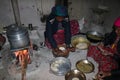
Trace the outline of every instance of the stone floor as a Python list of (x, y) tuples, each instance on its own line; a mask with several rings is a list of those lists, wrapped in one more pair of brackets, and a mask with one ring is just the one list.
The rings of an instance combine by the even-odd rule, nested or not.
[[(38, 51), (34, 51), (33, 49), (33, 55), (31, 56), (32, 62), (31, 64), (28, 64), (27, 73), (27, 80), (65, 80), (64, 76), (57, 76), (50, 72), (50, 64), (49, 66), (50, 61), (54, 58), (52, 54), (51, 50), (46, 47), (39, 47), (39, 50)], [(13, 61), (14, 63), (14, 57), (10, 51), (9, 48), (5, 47), (5, 48), (2, 52), (2, 58), (0, 63), (2, 63), (0, 67), (1, 67), (0, 70), (0, 80), (21, 80), (21, 76), (20, 67), (17, 66), (12, 63)], [(87, 50), (76, 50), (76, 52), (70, 52), (68, 59), (70, 59), (72, 65), (71, 69), (76, 69), (75, 65), (77, 61), (83, 59), (87, 59), (91, 61), (95, 66), (95, 70), (91, 73), (85, 74), (86, 76), (86, 80), (94, 80), (92, 79), (97, 72), (97, 70), (98, 64), (91, 58), (86, 58)]]
[[(38, 45), (39, 49), (38, 51), (33, 50), (30, 52), (33, 52), (33, 56), (32, 54), (31, 57), (32, 63), (30, 64), (28, 64), (26, 76), (27, 80), (65, 80), (64, 76), (57, 76), (51, 73), (50, 68), (50, 61), (54, 58), (52, 53), (51, 50), (44, 46), (41, 46), (40, 43), (44, 41), (43, 34), (44, 31), (40, 32), (42, 33), (39, 33), (35, 31), (34, 31), (30, 33), (30, 37), (32, 42), (33, 43)], [(21, 72), (20, 66), (17, 66), (12, 63), (15, 61), (15, 58), (13, 54), (10, 50), (9, 47), (8, 42), (6, 42), (6, 43), (3, 50), (1, 51), (0, 51), (2, 58), (0, 60), (0, 80), (21, 80), (21, 74), (20, 70)], [(88, 58), (86, 57), (87, 51), (88, 50), (76, 50), (76, 52), (70, 52), (68, 59), (70, 60), (72, 65), (71, 68), (72, 69), (76, 69), (76, 66), (75, 65), (77, 61), (83, 59), (87, 59), (89, 60), (94, 64), (95, 68), (93, 72), (86, 74), (85, 73), (86, 77), (86, 80), (93, 80), (93, 78), (97, 72), (98, 70), (98, 65), (92, 58)], [(40, 35), (37, 35), (38, 34)]]

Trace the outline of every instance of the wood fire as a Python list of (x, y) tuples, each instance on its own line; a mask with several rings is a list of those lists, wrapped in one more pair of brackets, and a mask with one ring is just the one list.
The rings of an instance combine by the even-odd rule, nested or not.
[(21, 67), (21, 69), (22, 79), (20, 80), (26, 80), (26, 74), (27, 64), (31, 63), (30, 57), (28, 49), (23, 49), (25, 50), (21, 50), (14, 52), (16, 57), (17, 58), (19, 63), (20, 63)]

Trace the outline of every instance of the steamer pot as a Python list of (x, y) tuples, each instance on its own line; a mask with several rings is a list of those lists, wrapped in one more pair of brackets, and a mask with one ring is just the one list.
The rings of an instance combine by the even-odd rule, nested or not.
[(20, 49), (28, 48), (30, 46), (30, 42), (29, 35), (27, 29), (26, 29), (22, 26), (18, 26), (15, 24), (13, 24), (9, 26), (8, 25), (6, 33), (7, 35), (8, 40), (10, 44), (10, 47), (11, 51), (22, 50)]

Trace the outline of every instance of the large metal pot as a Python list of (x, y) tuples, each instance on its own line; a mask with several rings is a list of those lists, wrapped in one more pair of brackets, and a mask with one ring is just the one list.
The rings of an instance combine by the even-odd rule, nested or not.
[(78, 34), (86, 35), (87, 39), (91, 42), (96, 43), (102, 41), (104, 39), (104, 35), (101, 33), (97, 31), (88, 31), (85, 33), (80, 33)]
[(89, 31), (86, 33), (87, 39), (91, 42), (96, 42), (94, 43), (102, 41), (104, 37), (102, 34), (96, 31)]
[(28, 32), (25, 28), (21, 26), (16, 26), (18, 25), (14, 24), (7, 27), (7, 32), (6, 32), (8, 40), (10, 44), (10, 49), (13, 51), (20, 50), (26, 48), (28, 48), (30, 45), (30, 41)]

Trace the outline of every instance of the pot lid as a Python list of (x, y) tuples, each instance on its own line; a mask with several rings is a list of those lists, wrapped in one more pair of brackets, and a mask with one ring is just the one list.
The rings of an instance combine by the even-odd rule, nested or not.
[(22, 26), (18, 26), (15, 24), (11, 24), (13, 25), (9, 25), (7, 28), (7, 34), (10, 35), (19, 34), (23, 34), (28, 31), (23, 27)]

